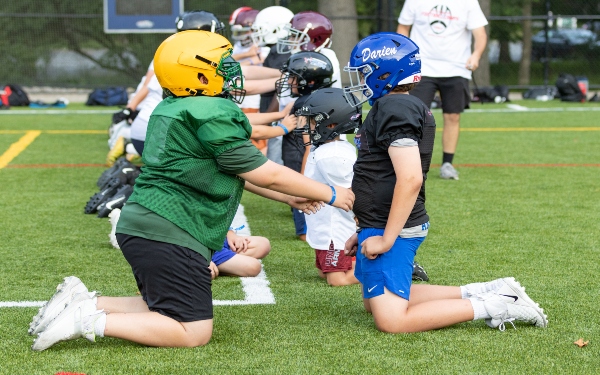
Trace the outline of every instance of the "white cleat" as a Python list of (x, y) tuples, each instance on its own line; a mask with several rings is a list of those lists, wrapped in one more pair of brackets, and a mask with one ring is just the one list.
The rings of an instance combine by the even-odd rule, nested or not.
[(36, 316), (33, 317), (28, 333), (33, 336), (46, 327), (66, 306), (73, 298), (76, 294), (89, 292), (87, 288), (80, 279), (74, 276), (65, 277), (63, 282), (57, 286), (56, 292), (47, 303), (40, 308)]
[(81, 293), (76, 295), (73, 299), (60, 314), (45, 327), (34, 341), (32, 349), (36, 351), (42, 351), (61, 341), (71, 340), (83, 337), (94, 343), (95, 339), (94, 329), (95, 315), (101, 316), (105, 312), (96, 310), (96, 304), (88, 293)]
[(514, 325), (512, 321), (520, 321), (532, 324), (538, 327), (547, 327), (548, 323), (547, 315), (545, 315), (543, 309), (528, 296), (525, 292), (525, 288), (512, 278), (503, 279), (505, 285), (495, 291), (482, 294), (479, 296), (484, 302), (485, 307), (491, 318), (485, 320), (486, 324), (492, 328), (498, 328), (503, 332), (505, 329), (505, 323), (508, 322)]

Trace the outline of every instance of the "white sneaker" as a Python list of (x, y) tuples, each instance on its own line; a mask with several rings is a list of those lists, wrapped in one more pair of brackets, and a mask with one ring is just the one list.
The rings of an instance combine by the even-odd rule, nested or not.
[(491, 318), (485, 320), (486, 324), (492, 328), (498, 328), (503, 332), (505, 329), (505, 323), (508, 322), (514, 326), (513, 321), (521, 321), (532, 324), (538, 327), (547, 327), (548, 323), (547, 317), (544, 313), (543, 309), (528, 296), (522, 286), (513, 280), (508, 279), (507, 284), (497, 291), (485, 293), (478, 296), (483, 302), (487, 312), (490, 314)]
[(87, 293), (81, 293), (76, 295), (63, 311), (42, 330), (34, 341), (32, 349), (38, 351), (44, 350), (59, 342), (84, 337), (93, 343), (95, 340), (94, 325), (95, 319), (90, 319), (97, 315), (99, 317), (105, 312), (96, 310), (96, 303), (92, 300)]
[(29, 335), (35, 335), (52, 321), (66, 306), (73, 298), (74, 295), (81, 293), (87, 293), (88, 291), (87, 287), (82, 283), (80, 279), (74, 276), (68, 276), (70, 277), (65, 277), (63, 282), (57, 286), (56, 291), (49, 301), (40, 308), (37, 314), (33, 318), (28, 331)]
[(440, 177), (443, 179), (449, 179), (458, 180), (459, 178), (458, 176), (459, 172), (455, 169), (451, 163), (446, 162), (442, 164), (440, 171)]

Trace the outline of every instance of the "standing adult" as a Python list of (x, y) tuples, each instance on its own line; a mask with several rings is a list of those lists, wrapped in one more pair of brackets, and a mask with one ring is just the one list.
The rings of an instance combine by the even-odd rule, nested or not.
[(423, 101), (427, 106), (431, 105), (436, 91), (439, 91), (442, 102), (443, 122), (443, 133), (442, 137), (443, 157), (440, 174), (441, 178), (458, 180), (458, 173), (452, 164), (458, 143), (460, 128), (460, 114), (470, 105), (469, 81), (472, 77), (472, 72), (478, 68), (480, 59), (485, 49), (487, 38), (485, 27), (488, 23), (477, 0), (406, 0), (399, 16), (397, 32), (411, 38), (420, 48), (422, 60), (422, 81), (410, 93)]

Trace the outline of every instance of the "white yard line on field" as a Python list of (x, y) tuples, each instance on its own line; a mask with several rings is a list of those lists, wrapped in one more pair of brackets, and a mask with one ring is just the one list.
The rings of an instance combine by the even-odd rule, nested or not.
[[(242, 277), (240, 278), (245, 297), (243, 300), (213, 300), (213, 305), (245, 305), (268, 304), (275, 304), (275, 298), (269, 286), (269, 282), (263, 268), (259, 275), (255, 277)], [(40, 307), (46, 303), (46, 301), (0, 301), (0, 308), (31, 307)]]

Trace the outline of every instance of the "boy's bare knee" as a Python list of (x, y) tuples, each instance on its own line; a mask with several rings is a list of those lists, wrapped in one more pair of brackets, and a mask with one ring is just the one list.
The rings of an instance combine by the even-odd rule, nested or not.
[(254, 277), (258, 275), (261, 271), (262, 269), (261, 264), (260, 262), (256, 262), (250, 265), (249, 266), (247, 271), (249, 277)]
[(388, 319), (375, 318), (376, 328), (380, 331), (386, 333), (398, 334), (399, 333), (410, 333), (416, 331), (408, 325), (403, 323), (403, 321), (397, 317), (386, 318)]
[(212, 334), (197, 335), (193, 335), (189, 334), (186, 338), (182, 346), (185, 347), (194, 347), (203, 346), (209, 343), (209, 342), (211, 338)]

